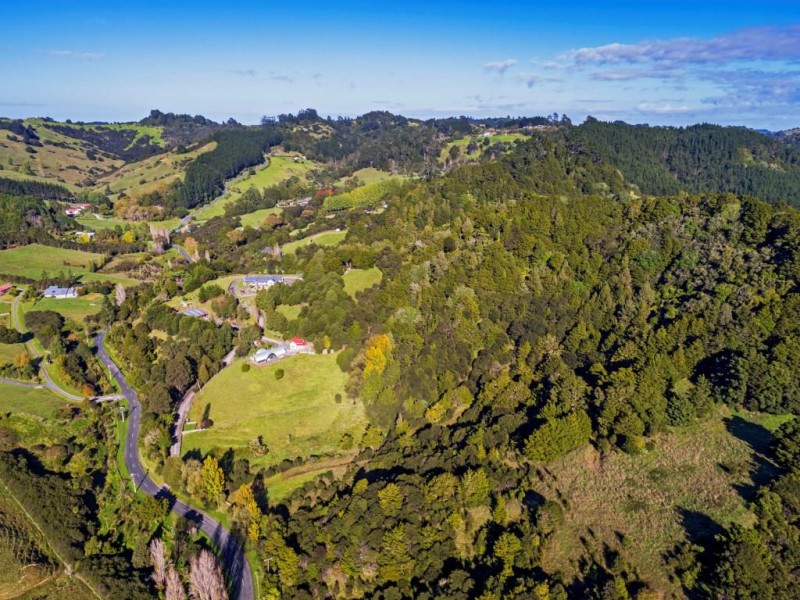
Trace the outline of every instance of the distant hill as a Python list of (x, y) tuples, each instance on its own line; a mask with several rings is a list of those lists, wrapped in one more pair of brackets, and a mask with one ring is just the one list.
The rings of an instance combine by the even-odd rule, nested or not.
[(587, 153), (600, 163), (606, 163), (619, 169), (625, 178), (646, 194), (663, 195), (686, 191), (691, 193), (712, 192), (730, 192), (741, 195), (751, 195), (772, 202), (786, 201), (795, 205), (800, 204), (800, 150), (784, 137), (772, 137), (749, 129), (704, 124), (678, 128), (602, 122), (590, 117), (580, 126), (563, 128), (559, 131), (572, 151)]

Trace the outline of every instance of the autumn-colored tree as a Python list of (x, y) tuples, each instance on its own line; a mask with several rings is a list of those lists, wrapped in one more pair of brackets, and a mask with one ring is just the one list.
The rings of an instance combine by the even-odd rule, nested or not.
[(22, 352), (18, 354), (13, 358), (13, 365), (17, 368), (24, 368), (31, 364), (31, 360), (29, 354), (26, 352)]
[(259, 523), (261, 516), (261, 511), (256, 502), (251, 485), (245, 483), (234, 493), (232, 498), (233, 506), (233, 517), (234, 521), (239, 522), (247, 531), (249, 539), (253, 542), (257, 542), (260, 532)]
[(183, 242), (183, 246), (186, 251), (190, 256), (194, 257), (198, 256), (199, 246), (197, 241), (192, 237), (190, 236), (185, 238)]
[(388, 354), (391, 348), (391, 341), (388, 335), (384, 334), (378, 334), (371, 337), (368, 341), (364, 356), (365, 358), (363, 373), (365, 379), (370, 373), (374, 372), (380, 375), (385, 370), (388, 359)]

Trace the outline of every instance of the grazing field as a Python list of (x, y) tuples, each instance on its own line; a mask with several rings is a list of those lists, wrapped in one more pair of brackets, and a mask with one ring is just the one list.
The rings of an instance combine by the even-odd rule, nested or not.
[(92, 263), (100, 263), (103, 258), (100, 254), (76, 250), (33, 244), (25, 246), (0, 251), (0, 273), (28, 277), (32, 279), (41, 279), (44, 272), (49, 276), (55, 276), (59, 274), (78, 276), (84, 281), (106, 281), (119, 282), (125, 285), (137, 285), (138, 281), (114, 274), (96, 273), (91, 272), (89, 268)]
[[(335, 355), (297, 355), (263, 367), (253, 367), (247, 372), (241, 372), (242, 359), (236, 361), (212, 379), (194, 400), (190, 420), (200, 420), (208, 403), (214, 424), (210, 429), (185, 436), (183, 442), (184, 451), (195, 449), (205, 452), (215, 448), (222, 450), (232, 447), (247, 456), (249, 443), (261, 434), (270, 451), (264, 457), (250, 457), (251, 462), (258, 465), (274, 464), (284, 459), (339, 451), (343, 434), (349, 433), (357, 444), (366, 426), (363, 405), (347, 398), (344, 389), (346, 375), (338, 368)], [(286, 374), (279, 380), (274, 376), (279, 368)], [(335, 400), (336, 393), (341, 394), (341, 403)]]
[(97, 293), (93, 293), (73, 298), (62, 299), (48, 298), (43, 298), (37, 301), (32, 305), (28, 303), (22, 304), (26, 312), (32, 310), (40, 311), (51, 310), (59, 313), (66, 319), (82, 324), (86, 316), (92, 315), (97, 313), (101, 310), (103, 302), (103, 295)]
[(383, 201), (394, 192), (402, 185), (403, 179), (396, 177), (392, 177), (353, 189), (353, 190), (332, 196), (325, 199), (323, 206), (326, 210), (335, 211), (356, 208), (361, 208), (376, 205)]
[(349, 295), (354, 298), (358, 292), (373, 287), (381, 282), (383, 274), (378, 267), (373, 267), (369, 269), (353, 269), (343, 275), (344, 285), (345, 292)]
[(95, 178), (109, 174), (124, 164), (121, 160), (99, 156), (93, 161), (87, 155), (82, 142), (47, 129), (40, 120), (33, 119), (26, 121), (26, 125), (33, 126), (43, 145), (32, 149), (34, 153), (28, 152), (21, 138), (5, 130), (0, 130), (0, 163), (3, 167), (2, 176), (10, 178), (36, 180), (63, 185), (73, 191), (88, 188), (93, 184)]
[(169, 153), (156, 155), (134, 163), (129, 163), (115, 172), (97, 181), (96, 189), (105, 191), (106, 185), (111, 191), (113, 200), (123, 191), (130, 197), (138, 197), (164, 188), (173, 182), (183, 177), (186, 165), (199, 156), (212, 150), (216, 147), (216, 142), (212, 142), (195, 150), (181, 154), (173, 150)]
[(99, 218), (92, 214), (85, 214), (83, 216), (76, 218), (76, 221), (83, 226), (95, 230), (108, 229), (112, 229), (118, 226), (124, 230), (127, 227), (147, 227), (151, 224), (173, 230), (180, 225), (180, 220), (176, 218), (159, 221), (128, 221), (120, 219), (104, 217)]
[(45, 388), (39, 389), (0, 383), (0, 414), (11, 412), (15, 414), (24, 413), (33, 416), (47, 418), (54, 417), (59, 409), (65, 405), (64, 401)]
[(303, 181), (307, 181), (309, 171), (317, 167), (317, 164), (309, 160), (295, 162), (293, 156), (270, 156), (268, 165), (257, 170), (254, 175), (246, 175), (250, 171), (245, 169), (245, 175), (239, 179), (229, 182), (226, 195), (212, 203), (198, 210), (194, 217), (198, 220), (206, 220), (218, 216), (223, 216), (225, 207), (239, 198), (249, 187), (255, 187), (260, 190), (264, 188), (278, 184), (296, 176)]
[(56, 274), (60, 271), (66, 273), (70, 271), (76, 275), (89, 272), (89, 267), (93, 262), (99, 264), (103, 257), (99, 254), (35, 244), (0, 251), (0, 273), (6, 273), (12, 275), (19, 275), (39, 280), (44, 270), (51, 276)]
[(342, 242), (347, 234), (347, 229), (340, 231), (329, 231), (323, 232), (298, 240), (290, 242), (284, 245), (282, 249), (285, 254), (294, 252), (298, 249), (308, 245), (312, 242), (319, 246), (335, 246)]
[[(485, 148), (483, 144), (485, 139), (483, 136), (473, 136), (455, 140), (446, 145), (440, 155), (440, 161), (444, 162), (449, 159), (449, 155), (450, 149), (454, 146), (459, 147), (460, 153), (459, 158), (479, 158)], [(505, 134), (496, 134), (489, 136), (489, 146), (499, 143), (512, 143), (518, 140), (527, 139), (529, 136), (519, 133), (509, 133)], [(467, 154), (467, 146), (473, 141), (478, 145), (478, 149), (472, 154)]]
[(243, 215), (240, 217), (241, 225), (257, 228), (261, 225), (268, 215), (273, 214), (280, 214), (282, 210), (276, 207), (274, 208), (264, 209)]
[(754, 519), (747, 507), (755, 485), (775, 474), (775, 467), (762, 455), (770, 439), (770, 430), (786, 419), (764, 419), (752, 413), (733, 413), (723, 408), (716, 417), (703, 423), (657, 436), (653, 449), (635, 456), (619, 452), (602, 455), (588, 446), (538, 469), (539, 478), (533, 482), (532, 490), (564, 506), (565, 523), (544, 548), (542, 566), (550, 573), (561, 571), (567, 579), (580, 575), (581, 558), (604, 544), (621, 553), (627, 562), (656, 590), (679, 592), (664, 576), (663, 555), (687, 537), (687, 531), (711, 538), (721, 526), (734, 522), (749, 524)]
[(20, 354), (26, 352), (24, 344), (6, 344), (0, 343), (0, 365), (12, 363), (13, 359)]
[(391, 173), (371, 167), (356, 170), (351, 176), (341, 178), (338, 185), (352, 179), (356, 179), (360, 183), (367, 185), (385, 180), (396, 176)]

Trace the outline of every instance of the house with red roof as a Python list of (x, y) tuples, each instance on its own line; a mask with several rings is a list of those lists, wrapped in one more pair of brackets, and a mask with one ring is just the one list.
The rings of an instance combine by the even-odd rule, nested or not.
[(304, 339), (297, 337), (293, 337), (289, 343), (290, 350), (298, 351), (306, 349), (308, 347), (308, 343)]
[(13, 289), (14, 286), (10, 284), (3, 284), (5, 285), (0, 285), (0, 295), (2, 295)]

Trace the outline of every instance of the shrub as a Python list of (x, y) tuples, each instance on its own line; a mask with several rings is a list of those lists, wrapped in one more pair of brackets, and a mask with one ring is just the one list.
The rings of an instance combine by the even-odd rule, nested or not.
[(285, 374), (285, 373), (283, 369), (277, 369), (275, 372), (275, 376), (276, 380), (279, 380), (283, 378)]
[(246, 362), (241, 365), (241, 371), (246, 373), (247, 371), (248, 373), (251, 367), (249, 363), (247, 362)]

